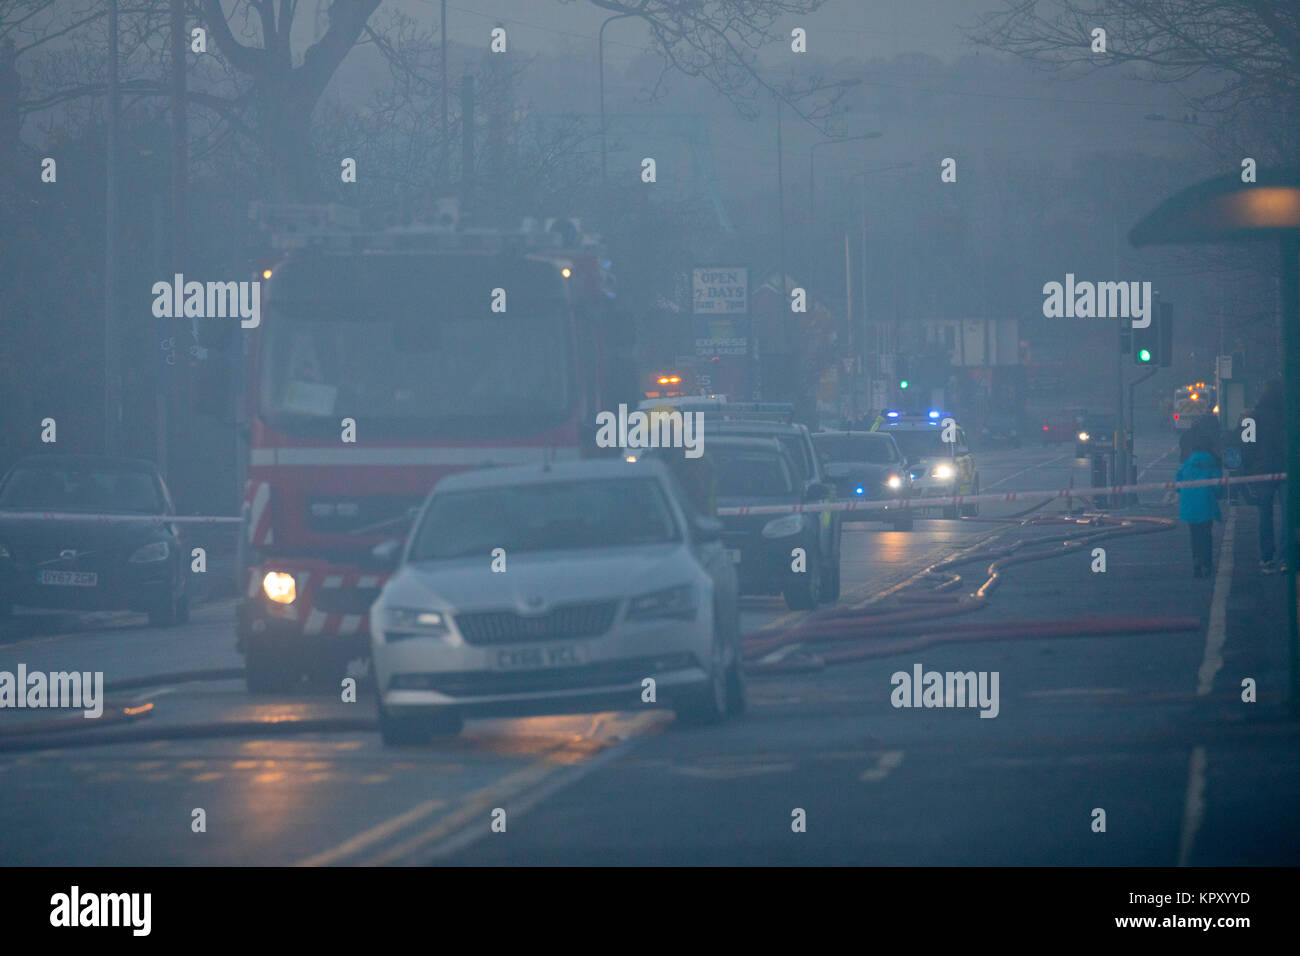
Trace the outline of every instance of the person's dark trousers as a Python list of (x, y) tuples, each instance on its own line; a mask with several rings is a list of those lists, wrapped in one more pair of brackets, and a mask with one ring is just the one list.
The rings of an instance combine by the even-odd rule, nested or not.
[(1263, 482), (1256, 486), (1256, 502), (1259, 520), (1259, 541), (1261, 562), (1271, 562), (1275, 554), (1274, 519), (1274, 499), (1279, 487), (1275, 482)]
[(1193, 561), (1194, 566), (1198, 571), (1202, 569), (1209, 571), (1211, 567), (1212, 557), (1212, 533), (1213, 521), (1189, 523)]

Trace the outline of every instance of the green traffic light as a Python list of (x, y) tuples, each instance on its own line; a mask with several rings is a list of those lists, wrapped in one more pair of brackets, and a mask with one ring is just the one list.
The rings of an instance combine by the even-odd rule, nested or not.
[(1138, 354), (1138, 358), (1141, 363), (1149, 363), (1152, 358), (1152, 354), (1150, 350), (1144, 348), (1139, 350)]
[(899, 387), (902, 389), (906, 389), (909, 387), (909, 383), (906, 379), (899, 382)]

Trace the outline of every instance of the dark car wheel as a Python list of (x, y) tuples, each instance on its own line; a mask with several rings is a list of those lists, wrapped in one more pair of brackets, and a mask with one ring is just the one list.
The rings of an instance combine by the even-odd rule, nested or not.
[[(708, 683), (704, 689), (674, 704), (674, 708), (678, 722), (686, 726), (706, 726), (721, 723), (727, 719), (730, 699), (730, 669), (727, 662), (728, 635), (719, 632), (716, 616)], [(739, 661), (735, 661), (732, 666), (736, 666)]]
[(285, 661), (269, 654), (250, 650), (246, 655), (245, 664), (245, 674), (247, 689), (253, 694), (283, 693), (295, 682), (298, 675), (294, 668)]
[(732, 634), (733, 658), (727, 672), (727, 706), (729, 714), (738, 716), (746, 712), (747, 706), (747, 693), (743, 670), (742, 652), (739, 613), (735, 613), (732, 620)]
[(454, 736), (459, 734), (463, 728), (464, 720), (458, 713), (450, 712), (399, 717), (390, 715), (380, 704), (377, 708), (378, 722), (382, 741), (385, 746), (413, 745), (426, 743), (434, 736)]
[(835, 548), (831, 566), (827, 572), (823, 586), (823, 593), (822, 600), (826, 603), (833, 603), (839, 600), (841, 592), (841, 545), (838, 536), (835, 542)]
[(150, 626), (171, 626), (188, 621), (188, 598), (183, 593), (179, 595), (172, 594), (160, 604), (148, 610), (148, 618)]
[(914, 526), (914, 518), (910, 516), (897, 519), (892, 523), (895, 531), (911, 531)]
[(784, 597), (788, 607), (793, 610), (813, 610), (823, 601), (823, 584), (820, 558), (813, 549), (808, 554), (808, 565), (805, 573), (792, 575), (793, 580), (784, 588)]

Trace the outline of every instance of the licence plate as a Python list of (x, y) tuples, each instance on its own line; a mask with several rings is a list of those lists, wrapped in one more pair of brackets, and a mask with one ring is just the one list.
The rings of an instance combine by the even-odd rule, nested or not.
[(494, 661), (494, 667), (499, 670), (520, 670), (572, 666), (585, 663), (585, 648), (580, 645), (561, 645), (497, 650)]
[(735, 565), (741, 563), (741, 551), (738, 549), (729, 549), (729, 554), (732, 561)]
[(40, 570), (37, 575), (38, 583), (44, 585), (78, 586), (89, 587), (97, 586), (97, 572), (78, 572), (54, 570)]

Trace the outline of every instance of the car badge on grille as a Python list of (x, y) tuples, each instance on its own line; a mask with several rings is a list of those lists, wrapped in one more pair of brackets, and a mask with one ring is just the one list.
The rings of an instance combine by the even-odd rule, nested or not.
[(72, 549), (60, 550), (59, 558), (67, 560), (75, 559), (77, 555), (77, 551)]

